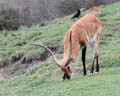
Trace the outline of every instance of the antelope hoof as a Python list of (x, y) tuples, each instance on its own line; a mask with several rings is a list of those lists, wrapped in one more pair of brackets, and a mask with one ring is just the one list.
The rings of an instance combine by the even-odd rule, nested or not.
[(93, 73), (90, 73), (90, 76), (93, 76)]
[(60, 81), (64, 81), (65, 79), (62, 78)]
[(87, 76), (88, 75), (84, 75), (85, 79)]
[(95, 72), (95, 74), (98, 74), (98, 72)]

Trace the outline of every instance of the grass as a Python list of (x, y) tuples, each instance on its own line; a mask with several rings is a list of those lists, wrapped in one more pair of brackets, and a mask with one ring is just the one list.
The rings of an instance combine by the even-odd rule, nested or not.
[[(120, 12), (119, 14), (120, 7), (120, 3), (114, 3), (114, 4), (106, 6), (100, 9), (102, 13), (97, 17), (101, 20), (103, 24), (103, 31), (101, 34), (99, 47), (100, 59), (100, 65), (101, 69), (99, 74), (95, 74), (94, 76), (89, 76), (89, 69), (92, 62), (92, 52), (90, 48), (88, 48), (87, 55), (87, 62), (88, 75), (85, 79), (82, 75), (82, 64), (80, 58), (81, 58), (81, 54), (80, 53), (76, 61), (75, 70), (75, 74), (71, 80), (67, 80), (63, 82), (60, 81), (61, 78), (63, 74), (60, 69), (56, 66), (52, 60), (52, 57), (48, 58), (47, 60), (43, 62), (39, 62), (40, 54), (42, 54), (46, 51), (44, 49), (36, 47), (29, 45), (32, 43), (40, 43), (48, 46), (53, 48), (57, 48), (60, 52), (59, 54), (56, 54), (59, 59), (63, 57), (62, 56), (61, 51), (63, 54), (63, 39), (65, 34), (68, 29), (68, 28), (75, 22), (70, 20), (71, 16), (72, 15), (57, 19), (47, 24), (42, 24), (28, 28), (23, 28), (17, 31), (5, 32), (0, 32), (0, 62), (4, 64), (5, 61), (9, 61), (9, 66), (5, 67), (7, 71), (6, 75), (9, 77), (3, 81), (0, 81), (0, 93), (4, 96), (119, 96), (120, 84), (119, 86), (120, 80), (120, 54), (119, 56), (120, 50), (120, 44), (119, 46), (120, 40), (120, 26), (119, 28), (120, 22)], [(24, 59), (24, 60), (29, 61), (31, 60), (32, 57), (33, 62), (28, 63), (24, 64), (20, 61)], [(31, 66), (26, 68), (25, 66)]]
[(24, 75), (12, 78), (9, 83), (6, 83), (6, 84), (3, 82), (0, 83), (3, 87), (2, 91), (3, 91), (5, 96), (41, 96), (119, 96), (119, 91), (120, 87), (119, 82), (120, 84), (120, 76), (119, 71), (120, 73), (120, 67), (116, 67), (118, 68), (103, 68), (100, 73), (93, 76), (89, 76), (85, 78), (80, 74), (76, 74), (71, 80), (67, 80), (63, 82), (62, 82), (59, 80), (55, 80), (51, 78), (49, 78), (50, 76), (48, 78), (43, 76), (42, 78), (41, 74), (42, 76), (42, 73), (31, 75)]

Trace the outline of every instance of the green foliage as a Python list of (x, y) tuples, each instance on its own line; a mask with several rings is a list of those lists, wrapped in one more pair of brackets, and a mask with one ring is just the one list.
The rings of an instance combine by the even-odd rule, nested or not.
[(45, 23), (41, 23), (40, 25), (41, 27), (47, 25)]
[(1, 5), (3, 6), (0, 6), (0, 30), (16, 30), (22, 25), (23, 25), (22, 15), (20, 13), (18, 9), (7, 7), (7, 4), (2, 4), (4, 5), (0, 4)]

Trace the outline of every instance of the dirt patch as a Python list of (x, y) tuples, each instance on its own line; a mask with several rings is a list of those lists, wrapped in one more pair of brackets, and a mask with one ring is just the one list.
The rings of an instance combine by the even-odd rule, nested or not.
[[(46, 49), (43, 53), (37, 56), (33, 56), (28, 58), (24, 57), (22, 58), (21, 63), (24, 64), (29, 64), (33, 62), (34, 61), (44, 61), (50, 57), (51, 56), (49, 52), (48, 52)], [(48, 48), (52, 50), (52, 51), (56, 53), (60, 53), (59, 49), (56, 47), (50, 47)]]
[[(34, 64), (32, 63), (36, 61), (42, 62), (49, 58), (51, 56), (49, 52), (45, 50), (43, 53), (37, 56), (25, 57), (23, 53), (19, 54), (17, 54), (17, 55), (12, 57), (11, 59), (0, 63), (0, 68), (4, 67), (11, 64), (18, 62), (22, 64), (25, 64), (25, 67), (28, 67)], [(61, 53), (61, 52), (58, 47), (48, 47), (55, 53)]]

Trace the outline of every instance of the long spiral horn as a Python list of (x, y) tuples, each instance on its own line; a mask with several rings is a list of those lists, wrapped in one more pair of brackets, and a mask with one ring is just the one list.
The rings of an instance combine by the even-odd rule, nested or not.
[(41, 44), (30, 44), (33, 45), (38, 46), (46, 49), (52, 56), (55, 62), (58, 66), (59, 68), (61, 66), (60, 62), (56, 57), (52, 51), (47, 47)]

